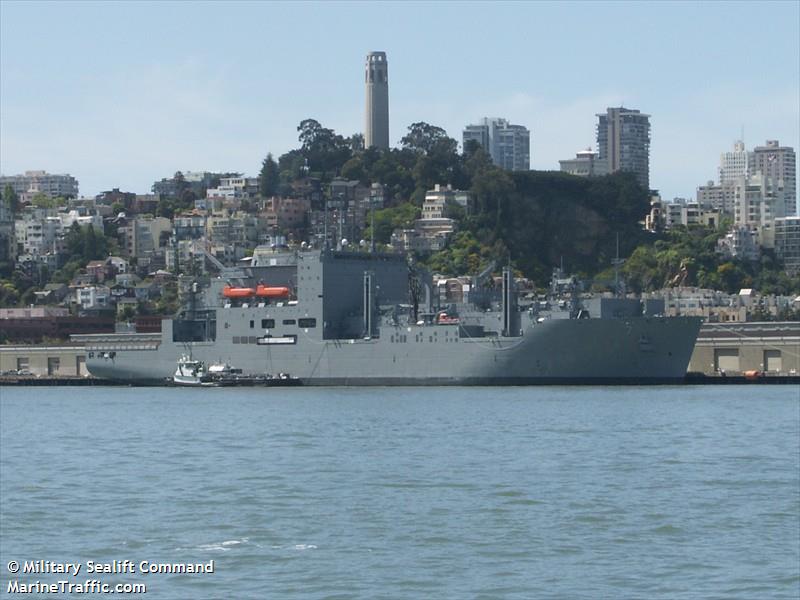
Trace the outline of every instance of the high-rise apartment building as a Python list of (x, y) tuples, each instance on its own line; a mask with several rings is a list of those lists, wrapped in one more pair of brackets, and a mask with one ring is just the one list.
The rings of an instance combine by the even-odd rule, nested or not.
[(462, 141), (465, 146), (470, 139), (475, 141), (487, 150), (495, 164), (507, 170), (530, 170), (530, 132), (525, 126), (509, 124), (507, 120), (499, 118), (483, 118), (480, 123), (467, 126), (463, 132)]
[(28, 202), (39, 192), (51, 197), (77, 198), (78, 194), (78, 181), (69, 174), (51, 174), (41, 170), (37, 171), (26, 171), (23, 175), (5, 176), (0, 176), (0, 190), (4, 190), (6, 185), (11, 185), (21, 202)]
[(735, 183), (738, 178), (747, 176), (748, 172), (748, 154), (742, 141), (737, 141), (734, 145), (734, 150), (720, 154), (720, 166), (718, 170), (719, 185), (722, 186)]
[(599, 159), (606, 162), (609, 174), (619, 171), (633, 172), (643, 187), (649, 191), (649, 175), (650, 115), (644, 114), (637, 110), (620, 107), (616, 108), (608, 108), (606, 112), (598, 114), (597, 141)]
[(366, 148), (373, 147), (389, 149), (389, 119), (388, 96), (388, 65), (385, 52), (376, 51), (368, 54), (366, 59), (365, 74), (366, 98), (365, 131), (364, 142)]
[(785, 190), (781, 181), (770, 178), (759, 173), (750, 177), (742, 177), (737, 180), (734, 185), (735, 204), (734, 209), (734, 223), (738, 225), (754, 227), (770, 226), (775, 218), (785, 217)]
[(749, 168), (750, 174), (760, 173), (783, 187), (785, 202), (785, 216), (797, 215), (796, 157), (794, 149), (790, 147), (781, 147), (778, 140), (768, 140), (765, 146), (756, 146), (749, 157)]

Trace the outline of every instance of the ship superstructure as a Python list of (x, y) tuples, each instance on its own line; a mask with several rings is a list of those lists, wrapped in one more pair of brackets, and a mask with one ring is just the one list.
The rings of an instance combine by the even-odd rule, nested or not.
[(631, 298), (580, 299), (573, 289), (562, 289), (562, 299), (519, 302), (511, 269), (504, 269), (501, 289), (487, 289), (476, 282), (462, 304), (442, 304), (436, 295), (430, 274), (412, 267), (403, 255), (322, 250), (296, 252), (258, 247), (248, 268), (227, 270), (202, 290), (195, 284), (189, 288), (187, 305), (172, 319), (163, 320), (161, 334), (81, 335), (87, 346), (87, 367), (94, 376), (140, 383), (159, 383), (174, 372), (176, 363), (184, 354), (207, 363), (229, 363), (249, 374), (284, 373), (300, 378), (305, 385), (437, 385), (575, 383), (657, 383), (682, 381), (700, 325), (700, 318), (659, 316), (659, 309)]

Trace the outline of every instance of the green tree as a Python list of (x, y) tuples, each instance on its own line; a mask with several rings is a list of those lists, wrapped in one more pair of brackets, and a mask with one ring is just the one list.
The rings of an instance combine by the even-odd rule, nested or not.
[(46, 194), (42, 192), (38, 192), (40, 193), (35, 194), (31, 200), (31, 202), (35, 207), (39, 208), (52, 209), (57, 207), (57, 202), (56, 198), (51, 197)]
[(322, 127), (320, 123), (313, 119), (304, 119), (297, 128), (299, 134), (298, 138), (301, 143), (300, 151), (306, 160), (310, 171), (318, 173), (324, 180), (328, 180), (339, 172), (342, 166), (352, 155), (352, 151), (347, 140), (330, 129)]
[(457, 142), (449, 137), (444, 129), (424, 122), (417, 122), (410, 125), (408, 129), (408, 133), (401, 139), (401, 147), (418, 153), (431, 154), (434, 150), (443, 151), (451, 151), (455, 153), (457, 146)]
[(348, 139), (347, 137), (347, 142), (350, 148), (354, 153), (361, 152), (364, 150), (364, 135), (361, 133), (353, 133)]
[(268, 153), (265, 159), (263, 160), (259, 178), (260, 192), (263, 197), (270, 197), (277, 194), (280, 181), (279, 168), (271, 153)]
[[(375, 227), (375, 242), (385, 244), (390, 243), (391, 235), (395, 229), (411, 227), (415, 219), (419, 217), (419, 208), (410, 203), (406, 203), (393, 207), (375, 211), (374, 217)], [(368, 239), (373, 235), (369, 227), (365, 233)]]
[(363, 159), (361, 155), (355, 155), (342, 166), (341, 173), (342, 177), (349, 180), (357, 180), (367, 184), (366, 172)]
[(190, 183), (186, 182), (184, 175), (181, 171), (178, 171), (174, 174), (173, 179), (175, 183), (175, 191), (176, 189), (175, 198), (181, 198), (182, 194), (190, 187)]
[(19, 210), (19, 200), (18, 196), (13, 188), (10, 184), (6, 184), (5, 188), (3, 191), (2, 198), (12, 216), (12, 218), (15, 217)]
[(281, 185), (284, 189), (290, 183), (304, 176), (306, 159), (300, 150), (296, 149), (279, 156), (278, 163)]
[(129, 322), (134, 318), (136, 314), (136, 310), (130, 305), (125, 305), (122, 309), (118, 315), (118, 321), (123, 322)]
[(85, 261), (95, 260), (98, 253), (98, 243), (94, 228), (92, 224), (89, 224), (83, 236), (84, 242), (83, 257)]

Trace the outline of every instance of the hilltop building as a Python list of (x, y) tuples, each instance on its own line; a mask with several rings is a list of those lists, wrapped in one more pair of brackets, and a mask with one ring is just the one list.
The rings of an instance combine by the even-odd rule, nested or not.
[(716, 184), (712, 181), (708, 181), (706, 185), (697, 187), (696, 198), (698, 204), (720, 210), (724, 213), (730, 215), (734, 214), (736, 199), (735, 185), (737, 180), (727, 181), (723, 184)]
[(460, 206), (468, 214), (470, 209), (471, 197), (470, 192), (462, 190), (454, 190), (450, 184), (446, 185), (435, 184), (434, 189), (426, 191), (425, 197), (422, 209), (422, 218), (438, 218), (446, 216), (448, 205), (453, 206)]
[(592, 151), (591, 147), (587, 149), (577, 152), (574, 159), (559, 160), (560, 171), (568, 173), (573, 175), (585, 177), (599, 176), (607, 174), (608, 170), (606, 162), (599, 159), (599, 153)]
[(786, 216), (791, 216), (797, 214), (796, 159), (795, 150), (790, 147), (780, 146), (779, 140), (768, 140), (765, 146), (756, 146), (749, 157), (749, 174), (754, 175), (759, 173), (783, 186), (785, 206), (784, 211)]
[(78, 181), (69, 174), (50, 174), (43, 170), (26, 171), (23, 175), (5, 176), (0, 176), (0, 190), (4, 190), (6, 185), (11, 185), (21, 202), (30, 202), (36, 194), (43, 193), (49, 197), (55, 197), (74, 198), (78, 196)]
[(204, 196), (206, 191), (211, 185), (214, 178), (214, 174), (210, 172), (194, 172), (188, 171), (183, 173), (177, 172), (172, 178), (163, 178), (159, 181), (154, 182), (151, 189), (153, 193), (161, 197), (177, 197), (182, 190), (191, 190), (198, 196)]
[(463, 132), (462, 139), (464, 147), (470, 139), (475, 141), (483, 147), (490, 155), (494, 164), (508, 170), (530, 170), (530, 131), (522, 125), (514, 125), (501, 118), (484, 118), (477, 124), (467, 125)]
[(759, 174), (747, 178), (741, 176), (734, 185), (735, 204), (734, 209), (734, 224), (753, 227), (769, 226), (776, 217), (785, 217), (785, 196), (782, 181)]
[(162, 217), (154, 217), (147, 215), (130, 219), (127, 224), (119, 228), (119, 234), (122, 248), (126, 256), (142, 259), (163, 250), (167, 238), (172, 230), (173, 226), (170, 220)]
[(717, 240), (717, 252), (725, 256), (741, 258), (745, 260), (754, 261), (759, 258), (760, 250), (758, 243), (758, 238), (757, 231), (743, 226), (733, 226), (729, 232), (723, 237)]
[(664, 225), (668, 229), (681, 225), (686, 227), (699, 226), (714, 228), (719, 225), (722, 214), (720, 210), (709, 207), (705, 207), (697, 202), (682, 198), (676, 198), (671, 202), (667, 202), (660, 207)]
[(642, 186), (649, 191), (649, 175), (650, 115), (644, 114), (637, 110), (620, 107), (616, 108), (608, 108), (606, 112), (597, 114), (598, 119), (597, 130), (597, 143), (599, 159), (606, 162), (608, 173), (614, 173), (620, 171), (626, 171), (634, 173)]
[(734, 145), (734, 150), (720, 154), (720, 165), (718, 169), (718, 177), (719, 185), (722, 186), (735, 183), (736, 180), (747, 175), (749, 161), (748, 154), (742, 141), (737, 141)]
[(388, 65), (385, 52), (375, 51), (368, 54), (366, 59), (365, 74), (366, 99), (365, 130), (364, 144), (366, 148), (375, 147), (385, 149), (389, 149), (389, 119), (388, 96)]

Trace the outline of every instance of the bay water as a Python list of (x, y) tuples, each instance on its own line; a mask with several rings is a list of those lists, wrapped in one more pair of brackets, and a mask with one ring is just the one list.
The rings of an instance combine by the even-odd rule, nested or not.
[[(0, 596), (14, 583), (98, 580), (108, 584), (145, 583), (145, 598), (622, 598), (641, 599), (706, 598), (755, 599), (800, 597), (800, 389), (796, 386), (684, 386), (680, 387), (364, 388), (0, 388)], [(9, 563), (40, 560), (83, 565), (79, 576), (9, 572)], [(214, 573), (142, 573), (142, 564), (210, 564)], [(131, 561), (136, 572), (87, 574), (89, 562)]]

